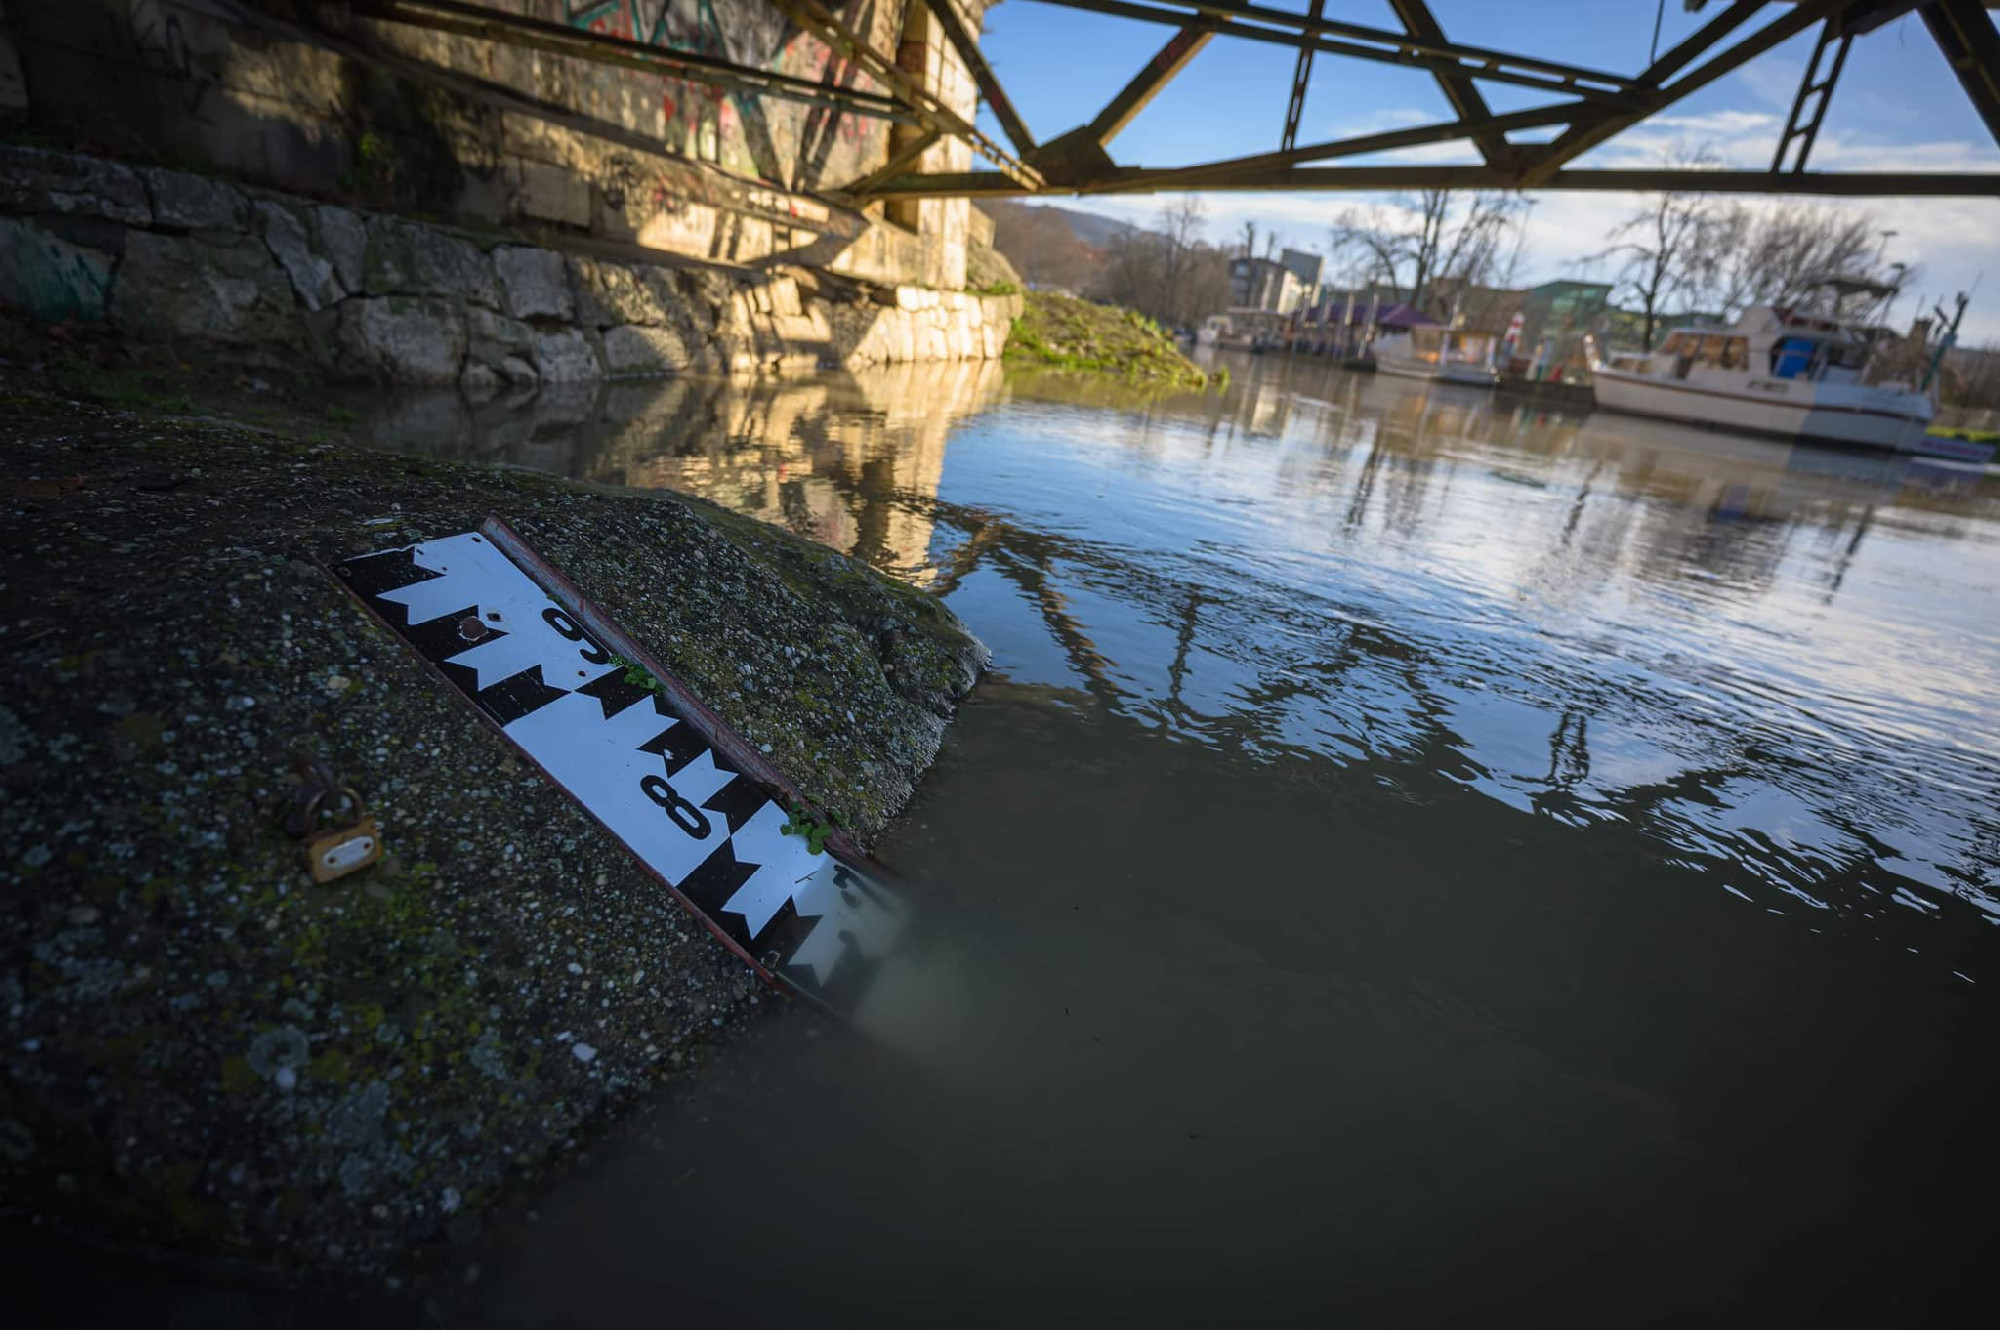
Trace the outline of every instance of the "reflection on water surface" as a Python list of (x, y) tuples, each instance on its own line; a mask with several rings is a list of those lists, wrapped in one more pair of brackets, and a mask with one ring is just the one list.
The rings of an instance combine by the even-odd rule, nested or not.
[(1772, 1326), (1939, 1303), (1981, 1271), (1995, 1099), (1981, 1061), (1994, 1025), (2000, 570), (1995, 492), (1978, 471), (1785, 447), (1610, 416), (1534, 416), (1487, 395), (1244, 358), (1226, 394), (1135, 398), (1115, 385), (964, 368), (757, 385), (681, 382), (470, 409), (453, 398), (394, 402), (368, 425), (377, 442), (519, 462), (606, 483), (680, 488), (788, 526), (935, 590), (992, 646), (997, 662), (882, 855), (956, 913), (974, 1010), (942, 1063), (911, 1067), (804, 1022), (781, 1022), (494, 1241), (467, 1323), (612, 1324), (666, 1304), (755, 1324), (1219, 1324), (1343, 1308), (1367, 1324), (1456, 1323), (1495, 1312), (1619, 1324), (1711, 1322), (1724, 1307)]
[(370, 421), (372, 437), (392, 445), (505, 460), (601, 482), (683, 490), (784, 525), (940, 593), (995, 650), (997, 673), (1071, 703), (1280, 762), (1289, 754), (1400, 764), (1567, 823), (1618, 820), (1645, 829), (1663, 857), (1703, 868), (1710, 884), (1818, 927), (1890, 927), (1904, 945), (1933, 946), (1962, 974), (1982, 933), (1970, 921), (2000, 919), (1991, 866), (2000, 832), (1995, 695), (1996, 492), (1978, 472), (1947, 464), (1783, 446), (1627, 417), (1536, 415), (1474, 391), (1243, 358), (1227, 394), (1144, 397), (1113, 381), (1026, 375), (983, 364), (751, 384), (683, 381), (467, 407), (451, 396), (411, 396)]

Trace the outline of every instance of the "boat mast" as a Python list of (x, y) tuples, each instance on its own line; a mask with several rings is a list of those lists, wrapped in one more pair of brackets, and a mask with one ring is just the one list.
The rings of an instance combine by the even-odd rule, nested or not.
[(1944, 358), (1956, 343), (1959, 329), (1969, 303), (1969, 296), (1965, 291), (1956, 295), (1956, 309), (1948, 321), (1941, 307), (1933, 306), (1938, 323), (1946, 329), (1939, 338), (1919, 388), (1920, 392), (1929, 392), (1939, 373)]

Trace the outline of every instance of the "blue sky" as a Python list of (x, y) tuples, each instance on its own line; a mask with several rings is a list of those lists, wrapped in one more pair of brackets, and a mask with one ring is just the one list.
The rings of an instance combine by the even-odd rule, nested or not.
[[(2000, 154), (1919, 19), (1910, 16), (1856, 41), (1813, 154), (1815, 169), (2000, 171)], [(1009, 0), (988, 11), (982, 47), (1033, 133), (1045, 140), (1089, 119), (1166, 41), (1173, 29), (1020, 0)], [(1296, 55), (1279, 46), (1218, 38), (1110, 146), (1120, 164), (1166, 166), (1276, 149)], [(1676, 145), (1710, 148), (1731, 165), (1766, 170), (1816, 36), (1811, 30), (1583, 158), (1582, 166), (1648, 166)], [(1636, 73), (1648, 63), (1658, 0), (1432, 0), (1432, 10), (1451, 39), (1617, 72)], [(2000, 200), (1876, 200), (1836, 203), (1872, 215), (1899, 234), (1887, 242), (1889, 258), (1919, 263), (1924, 271), (1896, 313), (1913, 314), (1918, 294), (1942, 295), (1980, 283), (1965, 325), (1969, 341), (2000, 340)], [(1316, 63), (1300, 133), (1301, 143), (1448, 119), (1449, 106), (1427, 73), (1322, 55)], [(1550, 193), (1538, 196), (1521, 269), (1524, 282), (1578, 274), (1577, 258), (1604, 247), (1604, 234), (1636, 205), (1631, 195)], [(1346, 206), (1391, 203), (1380, 195), (1208, 194), (1211, 239), (1225, 240), (1252, 219), (1294, 247), (1325, 251), (1330, 220)], [(1060, 201), (1144, 225), (1168, 202), (1162, 195)], [(1397, 28), (1386, 0), (1325, 0), (1327, 18)], [(1470, 146), (1446, 145), (1347, 160), (1353, 164), (1431, 161), (1477, 163)], [(1552, 100), (1531, 90), (1486, 82), (1482, 87), (1496, 112), (1522, 109)], [(1661, 50), (1698, 27), (1711, 14), (1688, 15), (1681, 0), (1666, 0)], [(1264, 0), (1303, 13), (1305, 0)], [(999, 138), (998, 124), (982, 109), (981, 125)]]

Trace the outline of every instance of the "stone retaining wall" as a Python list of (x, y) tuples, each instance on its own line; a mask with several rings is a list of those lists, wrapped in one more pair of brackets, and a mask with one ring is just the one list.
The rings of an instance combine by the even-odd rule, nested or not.
[(538, 247), (230, 184), (206, 177), (44, 149), (0, 145), (0, 300), (48, 321), (108, 321), (133, 339), (170, 343), (185, 354), (294, 365), (302, 354), (334, 378), (458, 385), (475, 394), (510, 385), (705, 372), (766, 372), (901, 362), (992, 359), (1000, 355), (1020, 299), (911, 288), (868, 288), (801, 269), (761, 272), (626, 261)]

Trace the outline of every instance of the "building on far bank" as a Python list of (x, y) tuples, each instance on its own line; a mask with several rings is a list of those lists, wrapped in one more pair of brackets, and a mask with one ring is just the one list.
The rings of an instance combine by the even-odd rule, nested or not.
[(1296, 278), (1301, 288), (1301, 305), (1308, 305), (1314, 302), (1319, 294), (1323, 278), (1325, 260), (1323, 256), (1316, 253), (1287, 248), (1281, 251), (1279, 262)]
[(1230, 312), (1259, 312), (1287, 316), (1295, 312), (1305, 300), (1306, 289), (1293, 269), (1285, 264), (1274, 260), (1245, 255), (1230, 259)]

